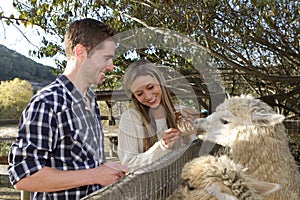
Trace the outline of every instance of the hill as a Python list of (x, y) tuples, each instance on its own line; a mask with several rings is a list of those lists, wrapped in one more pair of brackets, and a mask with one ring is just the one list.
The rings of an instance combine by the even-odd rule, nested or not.
[(56, 76), (51, 72), (53, 68), (38, 63), (29, 58), (26, 57), (20, 54), (15, 51), (8, 48), (0, 44), (0, 81), (9, 80), (11, 80), (15, 78), (19, 78), (25, 80), (27, 80), (32, 83), (37, 84), (40, 86), (46, 85), (48, 83), (54, 80)]

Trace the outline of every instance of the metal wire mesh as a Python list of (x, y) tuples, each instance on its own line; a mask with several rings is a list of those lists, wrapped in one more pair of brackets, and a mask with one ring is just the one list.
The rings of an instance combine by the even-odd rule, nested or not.
[[(139, 170), (129, 174), (120, 180), (116, 183), (104, 188), (97, 191), (82, 199), (88, 200), (95, 199), (102, 200), (127, 200), (131, 199), (158, 200), (167, 198), (178, 186), (181, 170), (184, 164), (196, 157), (198, 157), (202, 142), (201, 140), (196, 140), (187, 148), (182, 148), (176, 151), (171, 152), (166, 156), (147, 166), (146, 166)], [(212, 152), (216, 150), (213, 149)]]
[[(188, 149), (182, 149), (179, 151), (172, 152), (165, 157), (145, 167), (138, 173), (132, 173), (119, 180), (118, 182), (95, 192), (82, 199), (85, 200), (135, 200), (156, 200), (165, 199), (178, 187), (181, 170), (184, 164), (196, 157), (201, 156), (198, 152), (202, 152), (202, 155), (207, 153), (216, 154), (226, 150), (217, 145), (216, 144), (212, 150), (210, 148), (206, 151), (202, 148), (207, 145), (200, 140), (195, 140)], [(291, 150), (295, 158), (295, 160), (299, 162), (298, 158), (300, 149), (299, 150), (300, 142), (300, 121), (285, 121), (284, 123), (288, 133)]]

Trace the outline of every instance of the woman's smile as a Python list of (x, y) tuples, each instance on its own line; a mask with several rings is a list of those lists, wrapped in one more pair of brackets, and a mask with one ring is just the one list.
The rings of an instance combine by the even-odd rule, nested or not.
[(155, 96), (153, 96), (149, 101), (148, 99), (148, 103), (152, 104), (156, 104), (157, 97)]

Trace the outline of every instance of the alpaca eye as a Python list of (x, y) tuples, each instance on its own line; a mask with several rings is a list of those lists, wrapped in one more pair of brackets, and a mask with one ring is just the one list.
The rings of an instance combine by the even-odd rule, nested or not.
[(193, 187), (188, 184), (187, 185), (188, 189), (191, 191), (195, 190), (195, 187)]
[(191, 191), (195, 190), (195, 187), (192, 187), (189, 182), (189, 179), (185, 180), (181, 180), (182, 182), (180, 183), (184, 186), (185, 186)]
[(228, 124), (230, 122), (224, 119), (222, 119), (220, 120), (222, 124)]

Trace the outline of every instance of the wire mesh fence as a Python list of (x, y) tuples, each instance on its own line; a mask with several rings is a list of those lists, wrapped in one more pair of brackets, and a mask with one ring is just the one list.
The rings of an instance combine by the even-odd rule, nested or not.
[[(157, 200), (165, 199), (178, 187), (181, 170), (184, 164), (196, 157), (201, 156), (198, 151), (203, 147), (203, 143), (201, 140), (197, 140), (184, 152), (176, 151), (169, 154), (165, 157), (148, 166), (143, 168), (142, 173), (137, 173), (129, 174), (118, 182), (95, 192), (82, 199), (84, 200), (126, 200), (130, 199)], [(300, 148), (299, 150), (300, 142), (300, 121), (284, 121), (289, 139), (290, 148), (299, 167), (300, 161), (299, 156)], [(209, 154), (214, 154), (221, 151), (219, 146), (215, 146)]]

